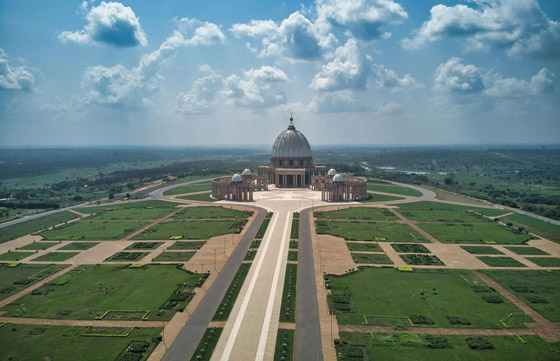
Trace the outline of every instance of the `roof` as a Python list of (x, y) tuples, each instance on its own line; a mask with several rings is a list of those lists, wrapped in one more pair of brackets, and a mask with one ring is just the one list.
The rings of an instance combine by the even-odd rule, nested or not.
[(272, 157), (285, 158), (305, 158), (312, 157), (311, 148), (305, 136), (292, 125), (290, 125), (287, 129), (278, 136), (272, 148)]

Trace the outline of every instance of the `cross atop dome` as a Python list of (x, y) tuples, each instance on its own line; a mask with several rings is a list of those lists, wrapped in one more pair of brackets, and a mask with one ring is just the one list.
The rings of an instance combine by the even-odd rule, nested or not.
[(293, 116), (291, 112), (290, 115), (290, 124), (288, 128), (288, 130), (295, 130), (295, 126), (293, 124)]

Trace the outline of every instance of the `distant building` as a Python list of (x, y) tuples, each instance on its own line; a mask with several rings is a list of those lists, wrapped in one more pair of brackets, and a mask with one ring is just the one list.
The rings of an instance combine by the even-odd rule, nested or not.
[(272, 148), (272, 155), (269, 165), (258, 167), (257, 175), (253, 174), (249, 169), (245, 169), (241, 174), (236, 174), (231, 177), (220, 177), (212, 180), (212, 197), (221, 200), (244, 201), (253, 201), (253, 192), (268, 190), (269, 184), (279, 188), (309, 188), (322, 192), (322, 201), (349, 201), (367, 199), (367, 183), (366, 179), (338, 174), (333, 168), (327, 174), (325, 165), (314, 165), (310, 145), (303, 133), (297, 130), (293, 124), (293, 117), (290, 117), (290, 126), (278, 136)]

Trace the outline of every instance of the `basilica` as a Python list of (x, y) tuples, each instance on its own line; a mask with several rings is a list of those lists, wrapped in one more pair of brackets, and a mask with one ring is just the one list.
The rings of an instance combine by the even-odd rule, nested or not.
[(289, 127), (279, 135), (273, 145), (270, 164), (258, 167), (257, 174), (252, 173), (249, 169), (245, 169), (241, 174), (236, 174), (231, 177), (220, 177), (212, 180), (212, 197), (221, 200), (244, 201), (253, 201), (253, 192), (269, 190), (269, 187), (280, 188), (310, 188), (321, 192), (323, 201), (350, 201), (367, 199), (367, 181), (363, 178), (353, 177), (347, 174), (338, 174), (333, 168), (326, 172), (326, 165), (314, 165), (310, 144), (306, 138), (293, 124), (293, 119), (291, 115)]

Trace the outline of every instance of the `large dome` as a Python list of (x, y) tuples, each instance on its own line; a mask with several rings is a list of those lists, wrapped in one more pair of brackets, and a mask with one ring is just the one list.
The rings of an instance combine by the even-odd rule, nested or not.
[(291, 125), (287, 129), (278, 136), (272, 148), (272, 157), (283, 158), (303, 158), (312, 157), (311, 148), (305, 136)]

